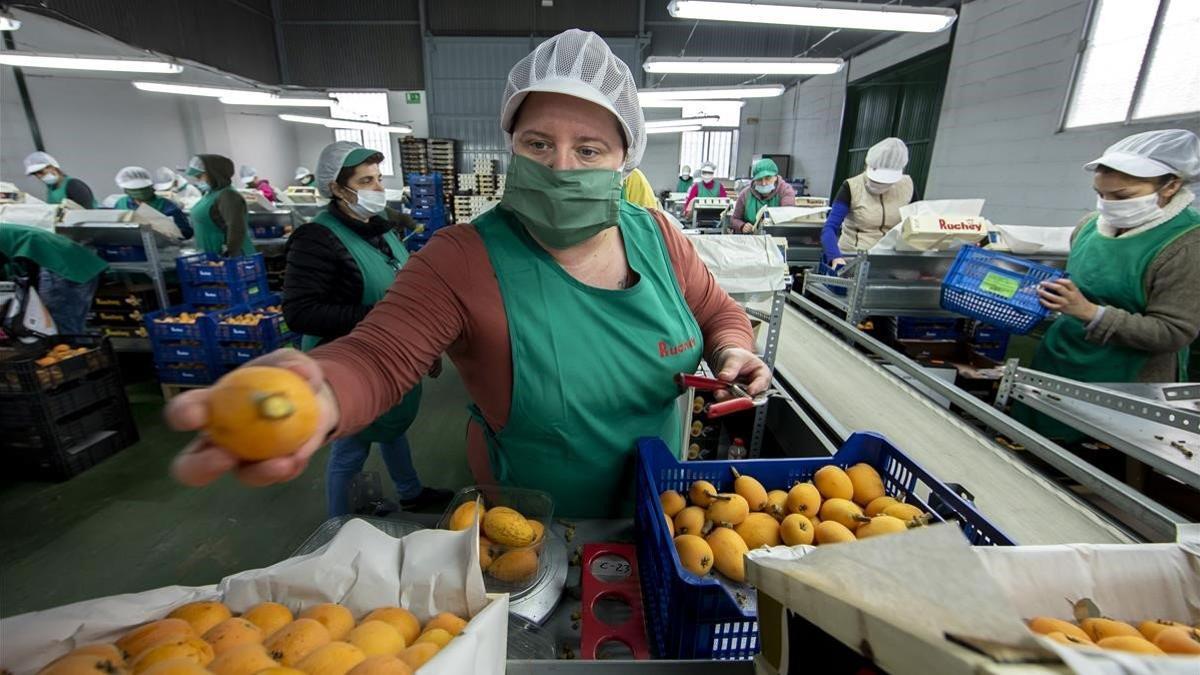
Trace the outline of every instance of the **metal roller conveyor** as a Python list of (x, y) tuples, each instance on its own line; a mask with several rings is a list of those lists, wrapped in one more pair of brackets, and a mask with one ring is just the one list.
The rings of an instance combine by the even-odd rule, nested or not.
[[(951, 413), (937, 405), (796, 308), (788, 307), (783, 320), (777, 363), (782, 374), (802, 385), (815, 399), (816, 407), (837, 429), (878, 431), (943, 481), (957, 483), (972, 493), (981, 512), (1019, 544), (1096, 543), (1129, 543), (1135, 538), (1094, 512), (1093, 508)], [(804, 298), (793, 295), (793, 300), (813, 316), (824, 315), (834, 329), (856, 333), (866, 340), (872, 340)]]

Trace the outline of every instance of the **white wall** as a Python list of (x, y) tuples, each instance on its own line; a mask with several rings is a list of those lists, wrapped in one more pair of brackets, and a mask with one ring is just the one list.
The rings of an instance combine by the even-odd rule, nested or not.
[(1184, 128), (1200, 132), (1200, 115), (1184, 120), (1057, 132), (1059, 114), (1069, 86), (1071, 68), (1088, 5), (1087, 0), (979, 0), (963, 5), (936, 139), (927, 193), (940, 197), (987, 197), (986, 215), (995, 222), (1032, 225), (1074, 226), (1093, 206), (1095, 198), (1089, 177), (1080, 166), (1101, 154), (1106, 146), (1128, 135), (1152, 129)]

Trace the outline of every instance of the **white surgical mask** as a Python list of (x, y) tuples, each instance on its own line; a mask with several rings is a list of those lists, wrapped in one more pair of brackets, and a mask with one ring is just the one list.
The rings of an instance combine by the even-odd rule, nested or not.
[(49, 186), (53, 186), (57, 184), (59, 180), (58, 174), (49, 173), (39, 177), (45, 184)]
[(710, 182), (715, 178), (715, 174), (705, 173), (701, 175), (703, 182)]
[(1108, 200), (1098, 197), (1096, 207), (1100, 215), (1100, 219), (1103, 223), (1116, 229), (1132, 229), (1155, 221), (1162, 218), (1164, 213), (1162, 208), (1158, 204), (1159, 194), (1155, 192), (1144, 196), (1120, 200)]
[(755, 184), (754, 189), (759, 193), (764, 195), (769, 194), (775, 190), (775, 184), (761, 185), (763, 184)]
[(209, 192), (211, 188), (208, 182), (202, 180), (198, 180), (194, 182), (196, 186), (200, 191), (200, 192), (205, 194)]
[(868, 178), (866, 181), (866, 188), (869, 193), (876, 195), (880, 195), (888, 191), (893, 186), (891, 184), (874, 181)]
[(384, 191), (370, 190), (361, 190), (356, 192), (357, 196), (357, 203), (347, 203), (348, 207), (359, 216), (365, 218), (369, 218), (382, 212), (386, 206), (386, 194)]

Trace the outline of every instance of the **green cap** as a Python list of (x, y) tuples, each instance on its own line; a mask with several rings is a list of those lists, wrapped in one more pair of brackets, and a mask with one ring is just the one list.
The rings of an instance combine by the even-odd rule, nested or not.
[(775, 176), (779, 174), (778, 168), (775, 162), (768, 158), (758, 160), (754, 163), (752, 168), (753, 174), (753, 179), (756, 180), (770, 176)]
[(349, 152), (344, 159), (342, 165), (344, 167), (352, 167), (360, 164), (377, 155), (380, 155), (379, 151), (370, 149), (365, 147), (359, 147)]

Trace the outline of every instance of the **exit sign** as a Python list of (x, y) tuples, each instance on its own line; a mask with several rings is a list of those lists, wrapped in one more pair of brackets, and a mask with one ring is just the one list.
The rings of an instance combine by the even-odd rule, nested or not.
[(406, 104), (421, 104), (421, 92), (406, 92)]

